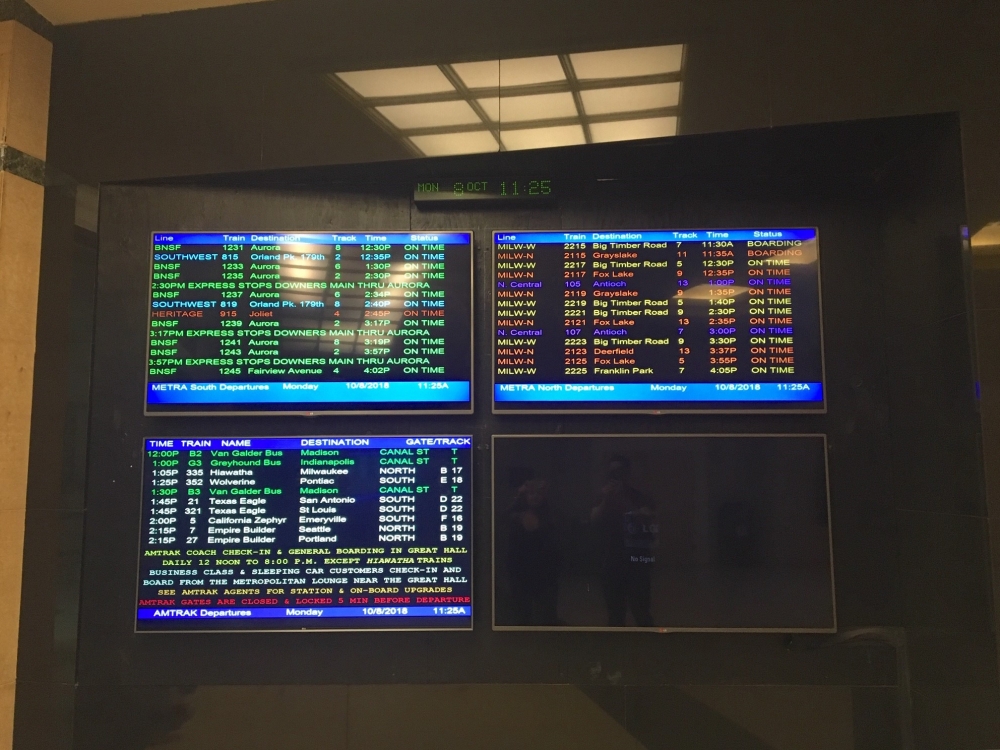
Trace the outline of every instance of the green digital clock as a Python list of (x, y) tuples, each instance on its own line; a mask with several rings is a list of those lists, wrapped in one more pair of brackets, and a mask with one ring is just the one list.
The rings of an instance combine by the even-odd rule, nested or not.
[(547, 178), (438, 178), (417, 181), (414, 187), (413, 198), (415, 202), (511, 201), (516, 200), (536, 201), (554, 198), (553, 180)]

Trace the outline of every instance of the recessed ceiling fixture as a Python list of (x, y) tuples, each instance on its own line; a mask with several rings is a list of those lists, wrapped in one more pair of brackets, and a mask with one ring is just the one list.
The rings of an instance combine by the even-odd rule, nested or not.
[(987, 247), (1000, 246), (1000, 222), (991, 222), (984, 226), (971, 237), (971, 245), (976, 248)]
[(508, 59), (329, 73), (325, 79), (419, 157), (550, 147), (671, 136), (677, 133), (681, 102), (684, 44)]

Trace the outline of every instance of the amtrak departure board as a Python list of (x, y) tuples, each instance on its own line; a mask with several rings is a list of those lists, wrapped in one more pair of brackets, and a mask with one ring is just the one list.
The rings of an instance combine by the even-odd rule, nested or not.
[(472, 233), (351, 232), (347, 233), (161, 233), (153, 234), (146, 401), (146, 414), (401, 412), (470, 412), (472, 408)]
[(146, 439), (137, 596), (136, 631), (438, 629), (472, 628), (471, 437), (412, 436), (408, 437), (166, 438)]
[(812, 412), (825, 410), (818, 241), (817, 230), (808, 228), (759, 229), (494, 232), (494, 412), (556, 412), (783, 411)]

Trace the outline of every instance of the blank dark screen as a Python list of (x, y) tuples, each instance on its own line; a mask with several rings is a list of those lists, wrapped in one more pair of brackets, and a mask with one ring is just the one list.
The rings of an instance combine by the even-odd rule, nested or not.
[(495, 627), (834, 630), (835, 622), (824, 436), (803, 436), (628, 436), (624, 437), (496, 436), (494, 443), (494, 503)]

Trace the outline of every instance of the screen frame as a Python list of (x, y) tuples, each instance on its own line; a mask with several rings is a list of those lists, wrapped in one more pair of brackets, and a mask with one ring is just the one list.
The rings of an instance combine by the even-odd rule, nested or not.
[[(149, 365), (151, 345), (152, 299), (154, 239), (157, 234), (170, 234), (170, 231), (154, 231), (150, 233), (146, 333), (144, 370), (143, 415), (147, 417), (208, 416), (297, 416), (408, 415), (473, 415), (475, 406), (475, 232), (471, 229), (434, 230), (428, 229), (426, 233), (437, 232), (469, 234), (469, 337), (469, 399), (467, 408), (443, 409), (429, 409), (308, 410), (304, 409), (255, 411), (251, 410), (179, 410), (149, 410)], [(312, 230), (248, 230), (206, 229), (177, 231), (173, 234), (228, 233), (306, 234), (329, 233)], [(337, 229), (341, 232), (392, 234), (418, 233), (411, 229), (384, 230), (374, 229)]]
[[(676, 227), (665, 229), (576, 229), (508, 229), (492, 231), (490, 258), (492, 268), (491, 305), (491, 388), (490, 399), (492, 414), (647, 414), (656, 415), (679, 414), (826, 414), (828, 410), (828, 392), (825, 362), (825, 349), (822, 288), (822, 266), (820, 244), (820, 229), (815, 226), (780, 227), (787, 229), (809, 229), (814, 231), (817, 250), (817, 292), (821, 381), (823, 388), (823, 398), (821, 407), (812, 409), (794, 408), (627, 408), (567, 408), (563, 409), (545, 408), (498, 408), (496, 398), (496, 357), (497, 342), (496, 329), (497, 312), (496, 297), (497, 251), (496, 234), (508, 232), (552, 233), (570, 231), (586, 233), (620, 231), (654, 232), (679, 231), (750, 231), (777, 227), (742, 227), (725, 226), (692, 228)], [(567, 402), (574, 405), (581, 402)]]
[(129, 605), (132, 616), (133, 635), (181, 635), (194, 633), (227, 634), (244, 634), (362, 633), (401, 632), (456, 632), (467, 633), (474, 630), (475, 593), (474, 559), (474, 544), (475, 528), (473, 491), (475, 470), (475, 435), (413, 435), (300, 435), (234, 436), (234, 439), (350, 438), (355, 437), (378, 438), (404, 438), (422, 437), (441, 438), (469, 437), (469, 456), (470, 487), (468, 503), (469, 527), (472, 531), (468, 540), (470, 602), (469, 627), (417, 627), (413, 628), (397, 627), (375, 628), (287, 628), (197, 629), (175, 628), (156, 630), (138, 629), (138, 604), (140, 589), (144, 502), (147, 453), (146, 444), (148, 440), (161, 439), (210, 439), (215, 436), (145, 436), (141, 439), (142, 452), (137, 543), (135, 558), (136, 578), (134, 595)]
[[(495, 434), (491, 436), (491, 499), (490, 503), (491, 525), (491, 626), (493, 631), (530, 632), (598, 632), (621, 633), (633, 632), (666, 634), (673, 633), (740, 633), (757, 634), (770, 633), (793, 634), (834, 634), (838, 632), (836, 590), (830, 485), (828, 438), (825, 433), (593, 433), (560, 433), (556, 434)], [(823, 446), (830, 569), (830, 583), (833, 623), (831, 628), (744, 628), (722, 627), (671, 627), (548, 626), (497, 625), (496, 618), (497, 567), (496, 560), (496, 484), (496, 443), (497, 439), (543, 439), (576, 438), (600, 439), (617, 438), (749, 438), (753, 439), (770, 438), (821, 438)]]

